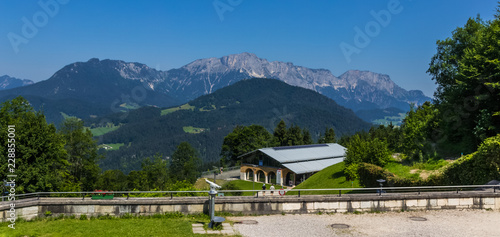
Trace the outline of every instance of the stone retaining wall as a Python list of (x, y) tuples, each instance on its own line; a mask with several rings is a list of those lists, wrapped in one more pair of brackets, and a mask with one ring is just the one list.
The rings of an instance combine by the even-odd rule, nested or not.
[[(310, 213), (325, 212), (352, 212), (418, 210), (463, 209), (485, 209), (500, 210), (500, 193), (481, 191), (482, 192), (442, 193), (435, 193), (404, 195), (398, 194), (385, 194), (381, 196), (370, 194), (357, 194), (337, 196), (333, 195), (292, 196), (254, 197), (216, 197), (216, 211), (232, 213), (253, 214)], [(185, 214), (208, 213), (208, 196), (200, 197), (149, 198), (116, 198), (112, 200), (96, 200), (77, 198), (45, 198), (15, 201), (15, 215), (29, 220), (38, 216), (44, 216), (45, 211), (50, 211), (55, 216), (62, 214), (79, 216), (83, 214), (90, 216), (107, 215), (118, 216), (128, 213), (142, 215), (149, 215), (157, 213), (174, 212), (180, 212)], [(10, 215), (10, 202), (3, 202), (0, 206), (0, 220), (5, 222)]]

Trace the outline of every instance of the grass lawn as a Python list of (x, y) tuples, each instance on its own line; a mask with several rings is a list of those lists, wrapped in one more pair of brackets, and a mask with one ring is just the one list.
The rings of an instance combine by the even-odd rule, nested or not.
[(204, 112), (214, 110), (216, 110), (216, 106), (214, 105), (210, 105), (212, 106), (208, 109), (202, 108), (199, 109), (199, 111)]
[(62, 112), (59, 113), (63, 116), (63, 117), (65, 120), (69, 118), (76, 118), (78, 117), (67, 115), (66, 113)]
[(128, 110), (132, 110), (135, 109), (140, 108), (140, 106), (134, 103), (135, 104), (130, 104), (124, 103), (120, 105), (119, 106)]
[[(192, 231), (192, 224), (200, 222), (209, 223), (209, 217), (191, 216), (185, 216), (177, 218), (134, 218), (130, 219), (118, 218), (101, 220), (97, 219), (91, 220), (66, 219), (54, 220), (43, 219), (43, 220), (16, 223), (15, 230), (7, 227), (7, 224), (0, 229), (0, 236), (41, 236), (45, 237), (56, 236), (88, 237), (89, 236), (118, 236), (122, 237), (129, 236), (167, 236), (171, 237), (180, 236), (201, 236), (199, 235), (194, 235)], [(207, 235), (210, 236), (219, 236), (217, 235)]]
[(407, 178), (415, 179), (415, 180), (419, 178), (420, 172), (415, 170), (412, 174), (411, 171), (415, 169), (410, 166), (408, 166), (404, 165), (399, 162), (395, 161), (392, 161), (387, 163), (384, 167), (386, 169), (397, 176)]
[[(358, 180), (353, 181), (353, 182), (346, 180), (345, 176), (343, 172), (344, 166), (344, 162), (340, 162), (340, 163), (330, 166), (320, 171), (309, 178), (305, 181), (295, 187), (294, 189), (315, 189), (338, 188), (361, 188)], [(312, 191), (310, 192), (301, 192), (301, 194), (310, 194), (308, 195), (317, 194), (338, 194), (338, 191), (320, 191)], [(287, 195), (297, 195), (297, 192), (288, 192)], [(341, 193), (346, 193), (349, 191), (345, 192), (344, 191)]]
[(425, 179), (431, 174), (437, 172), (441, 168), (449, 163), (448, 161), (441, 159), (439, 160), (430, 160), (426, 162), (422, 163), (415, 163), (408, 165), (404, 164), (401, 162), (393, 160), (393, 161), (387, 163), (383, 168), (387, 169), (390, 172), (400, 177), (416, 180), (420, 178)]
[(392, 121), (392, 124), (396, 126), (400, 126), (402, 122), (406, 116), (406, 113), (399, 113), (399, 116), (386, 116), (382, 119), (377, 119), (372, 121), (372, 123), (379, 125), (389, 125)]
[(196, 133), (201, 133), (209, 129), (203, 128), (198, 128), (191, 126), (186, 126), (184, 127), (183, 128), (184, 132), (189, 133), (198, 134)]
[[(232, 184), (239, 190), (251, 190), (262, 191), (262, 183), (256, 182), (255, 183), (251, 181), (239, 180), (235, 180), (227, 182)], [(252, 192), (244, 192), (243, 191), (242, 196), (252, 196), (256, 193)], [(270, 194), (269, 193), (269, 189), (270, 191), (271, 184), (266, 184), (266, 193)], [(276, 192), (283, 187), (279, 185), (274, 185), (275, 187), (275, 192)]]
[(107, 126), (103, 127), (99, 127), (90, 129), (91, 132), (94, 137), (103, 135), (109, 132), (116, 130), (120, 127), (120, 125), (116, 126), (113, 124), (108, 124)]
[[(209, 190), (209, 185), (210, 184), (206, 183), (205, 178), (201, 178), (197, 180), (194, 185), (195, 188), (201, 190)], [(228, 181), (220, 179), (216, 179), (216, 183), (221, 186), (228, 182)], [(213, 178), (206, 178), (210, 181), (213, 182)]]
[(161, 115), (166, 115), (170, 113), (172, 113), (179, 110), (194, 110), (195, 108), (195, 106), (192, 106), (188, 104), (184, 104), (184, 105), (179, 106), (166, 109), (165, 109), (161, 111)]
[(124, 145), (124, 143), (115, 143), (113, 144), (105, 144), (99, 145), (99, 148), (104, 148), (109, 151), (114, 150), (119, 150), (120, 147)]

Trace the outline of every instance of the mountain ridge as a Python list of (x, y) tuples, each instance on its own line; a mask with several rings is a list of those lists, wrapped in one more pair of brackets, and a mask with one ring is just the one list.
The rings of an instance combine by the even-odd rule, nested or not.
[(328, 69), (312, 69), (301, 66), (297, 66), (290, 62), (270, 61), (258, 57), (253, 53), (231, 54), (220, 58), (215, 57), (195, 60), (179, 68), (161, 71), (149, 67), (141, 63), (118, 60), (92, 58), (85, 62), (76, 62), (67, 65), (53, 74), (49, 79), (21, 87), (0, 91), (0, 98), (6, 98), (15, 95), (36, 96), (53, 100), (76, 99), (81, 101), (100, 105), (109, 108), (109, 113), (116, 112), (124, 109), (150, 105), (164, 107), (182, 104), (206, 94), (210, 93), (244, 79), (255, 78), (269, 78), (281, 80), (288, 84), (314, 90), (336, 101), (338, 104), (356, 111), (362, 110), (381, 109), (393, 107), (408, 111), (411, 103), (418, 105), (431, 99), (418, 90), (407, 91), (393, 82), (388, 75), (366, 71), (350, 70), (336, 77)]
[(4, 76), (0, 76), (0, 90), (4, 90), (11, 89), (15, 88), (30, 85), (35, 83), (32, 80), (15, 78), (16, 77), (11, 77), (7, 75), (2, 75)]
[[(242, 79), (253, 78), (271, 78), (281, 80), (289, 84), (317, 91), (335, 100), (340, 104), (355, 110), (359, 110), (352, 101), (368, 102), (372, 104), (372, 108), (380, 108), (397, 107), (408, 111), (409, 104), (414, 103), (418, 105), (430, 99), (422, 93), (410, 93), (393, 82), (388, 75), (366, 71), (350, 70), (336, 77), (328, 69), (312, 69), (295, 65), (289, 62), (274, 61), (270, 62), (265, 59), (259, 58), (254, 54), (246, 53), (234, 54), (217, 58), (198, 59), (178, 69), (172, 74), (167, 71), (167, 76), (173, 80), (166, 80), (174, 83), (177, 89), (182, 88), (183, 93), (188, 93), (187, 97), (191, 99), (201, 95), (210, 93), (217, 89), (231, 84)], [(357, 84), (365, 82), (373, 88), (369, 93), (365, 93), (366, 87), (357, 88)], [(179, 79), (178, 74), (189, 75), (185, 80)], [(373, 83), (377, 81), (385, 83)], [(375, 99), (381, 96), (385, 98)]]

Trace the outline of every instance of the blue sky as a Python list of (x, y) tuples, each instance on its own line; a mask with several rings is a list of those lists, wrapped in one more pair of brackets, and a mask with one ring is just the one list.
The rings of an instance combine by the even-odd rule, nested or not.
[[(465, 24), (468, 18), (479, 15), (486, 20), (492, 19), (497, 5), (496, 0), (468, 1), (381, 0), (373, 1), (298, 1), (232, 0), (135, 1), (58, 0), (24, 1), (0, 0), (0, 74), (37, 81), (48, 79), (54, 73), (65, 65), (78, 61), (86, 61), (91, 58), (112, 59), (143, 63), (161, 70), (177, 68), (200, 58), (217, 57), (244, 52), (250, 52), (270, 61), (292, 62), (296, 65), (329, 69), (336, 77), (351, 69), (366, 70), (387, 74), (399, 85), (406, 89), (419, 89), (431, 97), (436, 86), (426, 71), (431, 58), (436, 52), (436, 40), (448, 38), (454, 29)], [(349, 45), (358, 49), (347, 58), (340, 46)], [(356, 40), (356, 28), (368, 37), (369, 41)], [(389, 13), (390, 20), (384, 14), (378, 23), (372, 13)], [(38, 3), (48, 3), (48, 11)]]

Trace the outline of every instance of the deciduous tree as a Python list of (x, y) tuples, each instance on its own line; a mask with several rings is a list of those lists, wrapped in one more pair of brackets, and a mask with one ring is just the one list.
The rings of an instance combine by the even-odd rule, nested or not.
[[(18, 97), (12, 100), (4, 102), (0, 108), (0, 137), (5, 138), (0, 141), (0, 178), (5, 179), (7, 174), (14, 174), (18, 176), (15, 179), (17, 193), (27, 193), (45, 191), (61, 191), (65, 187), (73, 187), (75, 186), (64, 182), (69, 182), (66, 168), (68, 161), (66, 160), (67, 154), (64, 148), (64, 140), (62, 136), (56, 132), (56, 127), (52, 124), (47, 124), (45, 117), (42, 112), (36, 111), (32, 108), (27, 100), (21, 97)], [(8, 165), (7, 149), (8, 137), (7, 129), (10, 124), (15, 126), (15, 135), (13, 143), (15, 150), (15, 167), (12, 167), (12, 173), (9, 172)]]
[(67, 152), (69, 165), (68, 170), (69, 174), (73, 176), (80, 185), (83, 191), (88, 191), (93, 190), (99, 175), (100, 169), (98, 165), (98, 161), (103, 158), (102, 155), (99, 155), (96, 141), (93, 138), (92, 134), (89, 129), (83, 127), (83, 121), (73, 117), (65, 120), (61, 126), (59, 131), (65, 141), (65, 148)]

